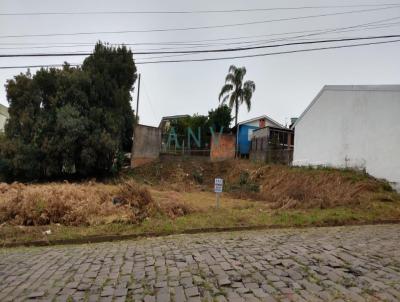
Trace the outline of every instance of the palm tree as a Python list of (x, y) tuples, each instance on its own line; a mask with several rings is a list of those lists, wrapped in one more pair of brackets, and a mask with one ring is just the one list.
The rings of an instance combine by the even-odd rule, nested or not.
[(226, 103), (229, 100), (228, 104), (231, 109), (235, 107), (235, 126), (237, 126), (238, 114), (239, 106), (245, 103), (249, 112), (251, 108), (251, 99), (256, 87), (254, 81), (247, 81), (243, 83), (243, 79), (246, 73), (246, 67), (237, 68), (235, 65), (231, 65), (228, 73), (225, 79), (225, 83), (220, 92), (219, 97), (220, 103), (222, 97), (222, 104)]

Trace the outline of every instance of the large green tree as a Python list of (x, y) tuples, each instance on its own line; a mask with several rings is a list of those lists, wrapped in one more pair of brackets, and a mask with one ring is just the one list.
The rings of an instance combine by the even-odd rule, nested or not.
[(0, 142), (0, 173), (10, 180), (17, 179), (25, 180), (58, 177), (100, 175), (119, 170), (124, 150), (130, 150), (134, 119), (130, 104), (131, 98), (130, 92), (136, 79), (136, 68), (130, 51), (125, 47), (110, 47), (98, 42), (93, 53), (84, 62), (81, 67), (72, 68), (66, 63), (62, 69), (41, 69), (33, 76), (28, 72), (17, 76), (7, 82), (6, 87), (10, 116), (5, 128), (5, 136)]
[(244, 78), (246, 74), (246, 68), (244, 67), (239, 68), (233, 65), (231, 65), (228, 73), (225, 79), (225, 83), (221, 90), (219, 95), (219, 99), (223, 104), (227, 103), (231, 109), (234, 108), (235, 112), (235, 126), (237, 125), (238, 119), (238, 113), (240, 105), (245, 103), (249, 112), (251, 108), (251, 99), (256, 87), (254, 82), (249, 80), (244, 82)]

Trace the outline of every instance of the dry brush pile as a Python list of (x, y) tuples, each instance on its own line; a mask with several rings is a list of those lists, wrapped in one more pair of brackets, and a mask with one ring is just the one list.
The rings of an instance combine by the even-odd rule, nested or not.
[(111, 185), (89, 182), (76, 184), (66, 183), (36, 184), (26, 185), (19, 183), (9, 184), (0, 183), (0, 224), (5, 223), (16, 225), (45, 225), (55, 223), (74, 226), (104, 224), (113, 222), (140, 223), (149, 217), (157, 215), (166, 215), (172, 218), (190, 213), (191, 209), (183, 204), (170, 203), (159, 204), (154, 200), (146, 187), (139, 185), (133, 181), (124, 181), (118, 185)]

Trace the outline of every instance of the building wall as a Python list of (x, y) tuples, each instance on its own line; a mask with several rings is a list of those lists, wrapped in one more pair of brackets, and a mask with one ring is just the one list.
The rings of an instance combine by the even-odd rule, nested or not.
[(4, 131), (4, 127), (7, 119), (8, 119), (9, 114), (8, 113), (8, 108), (5, 106), (1, 104), (0, 105), (0, 132), (2, 132)]
[[(250, 154), (250, 159), (256, 161), (279, 164), (284, 164), (288, 165), (291, 164), (293, 157), (293, 147), (289, 144), (291, 135), (291, 131), (277, 130), (274, 128), (266, 127), (254, 131), (251, 143)], [(275, 132), (287, 133), (288, 137), (288, 141), (283, 141), (284, 145), (275, 146), (270, 143), (271, 137)]]
[(4, 130), (4, 128), (7, 117), (1, 114), (0, 115), (0, 132), (3, 132)]
[(258, 127), (250, 125), (244, 124), (246, 125), (240, 125), (239, 129), (238, 140), (239, 153), (244, 155), (245, 154), (249, 154), (251, 138), (252, 136), (252, 132), (256, 129), (258, 129)]
[(161, 131), (159, 128), (142, 125), (136, 125), (134, 129), (134, 134), (132, 150), (131, 159), (131, 168), (136, 167), (155, 160), (159, 158), (160, 151), (161, 145)]
[(227, 134), (221, 134), (220, 139), (219, 137), (218, 143), (215, 143), (213, 139), (211, 137), (211, 142), (210, 159), (213, 161), (231, 159), (235, 157), (235, 145), (236, 139), (235, 135)]
[(239, 132), (238, 136), (239, 148), (239, 153), (245, 155), (249, 154), (250, 150), (251, 140), (253, 131), (256, 129), (267, 127), (277, 127), (277, 125), (273, 123), (272, 123), (267, 119), (259, 119), (261, 120), (256, 120), (248, 123), (239, 125)]
[(294, 165), (323, 165), (343, 168), (346, 167), (364, 169), (374, 177), (387, 179), (398, 189), (400, 189), (400, 125), (399, 121), (400, 105), (400, 86), (388, 86), (384, 89), (380, 86), (365, 86), (361, 88), (357, 86), (334, 86), (329, 89), (329, 86), (322, 91), (317, 99), (295, 126)]
[(254, 131), (252, 136), (253, 138), (256, 137), (256, 138), (267, 137), (269, 136), (269, 129), (270, 129), (269, 127), (265, 127), (265, 128), (260, 129), (256, 131)]
[(256, 127), (257, 128), (261, 128), (269, 126), (272, 127), (277, 127), (277, 125), (273, 123), (272, 123), (267, 119), (259, 119), (261, 120), (257, 120), (244, 124), (244, 125)]

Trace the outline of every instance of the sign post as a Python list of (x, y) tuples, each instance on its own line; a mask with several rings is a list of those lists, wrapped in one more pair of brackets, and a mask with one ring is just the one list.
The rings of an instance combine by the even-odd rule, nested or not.
[(219, 208), (220, 206), (220, 194), (222, 193), (223, 189), (223, 179), (221, 178), (215, 178), (214, 189), (214, 190), (216, 194), (216, 207)]

